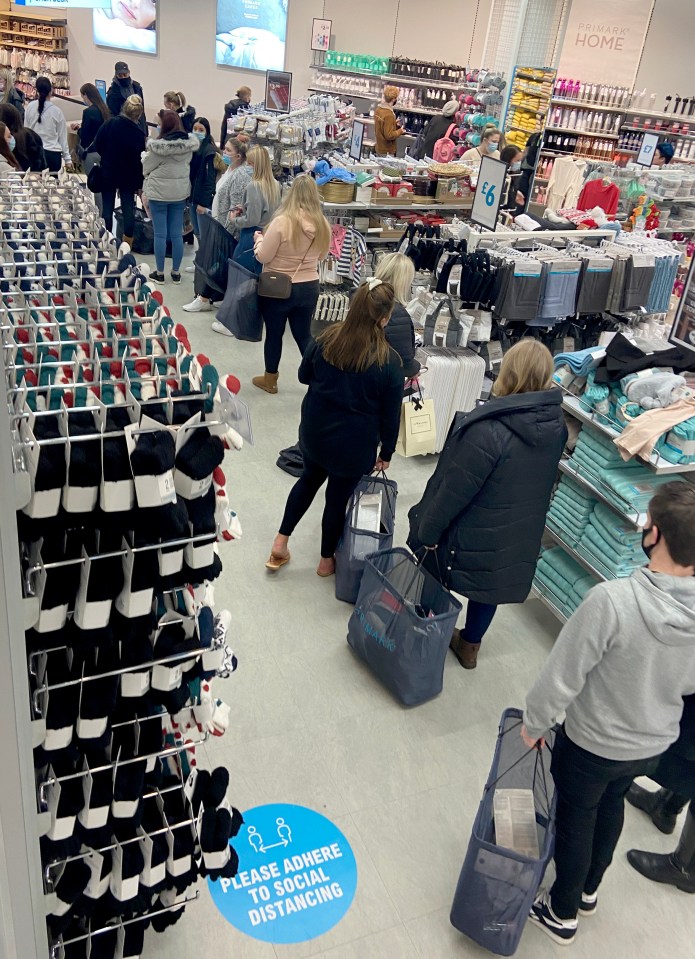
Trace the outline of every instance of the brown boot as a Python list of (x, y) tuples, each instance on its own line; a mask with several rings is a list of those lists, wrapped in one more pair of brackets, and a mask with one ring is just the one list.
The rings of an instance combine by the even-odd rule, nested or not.
[(450, 647), (456, 656), (460, 664), (466, 669), (475, 669), (477, 665), (477, 660), (480, 644), (476, 644), (470, 643), (463, 639), (459, 630), (455, 630), (452, 639), (450, 643)]
[(252, 380), (253, 385), (270, 394), (276, 394), (278, 391), (277, 385), (279, 374), (265, 372), (262, 376), (254, 377)]
[(134, 240), (134, 237), (130, 236), (125, 236), (124, 234), (123, 238), (123, 242), (127, 243), (130, 247), (132, 252)]

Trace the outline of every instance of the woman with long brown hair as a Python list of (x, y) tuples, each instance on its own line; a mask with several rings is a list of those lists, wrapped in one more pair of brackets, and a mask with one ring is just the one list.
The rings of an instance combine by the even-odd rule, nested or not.
[(303, 473), (289, 494), (284, 516), (266, 567), (274, 572), (290, 561), (289, 538), (326, 480), (326, 500), (322, 522), (321, 557), (317, 572), (319, 576), (331, 576), (335, 571), (335, 552), (344, 526), (347, 503), (362, 476), (376, 469), (388, 469), (397, 441), (403, 392), (403, 372), (399, 356), (388, 345), (384, 331), (394, 306), (395, 296), (391, 285), (373, 277), (356, 290), (345, 323), (336, 324), (309, 345), (299, 370), (299, 380), (309, 387), (302, 406), (299, 442), (303, 455)]
[(0, 178), (16, 172), (21, 172), (21, 168), (12, 151), (16, 143), (15, 138), (5, 123), (0, 122)]

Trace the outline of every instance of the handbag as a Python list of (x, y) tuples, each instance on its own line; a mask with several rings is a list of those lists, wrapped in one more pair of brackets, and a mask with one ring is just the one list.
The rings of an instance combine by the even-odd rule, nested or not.
[(434, 399), (423, 399), (421, 392), (402, 404), (400, 425), (396, 449), (397, 454), (406, 457), (436, 453), (436, 431)]
[(96, 161), (92, 167), (87, 177), (87, 186), (90, 191), (95, 194), (98, 194), (102, 192), (104, 187), (103, 175), (100, 162)]
[(258, 295), (275, 299), (288, 299), (291, 294), (293, 281), (304, 262), (309, 251), (307, 250), (302, 258), (299, 265), (292, 276), (278, 271), (264, 271), (260, 274), (258, 286)]

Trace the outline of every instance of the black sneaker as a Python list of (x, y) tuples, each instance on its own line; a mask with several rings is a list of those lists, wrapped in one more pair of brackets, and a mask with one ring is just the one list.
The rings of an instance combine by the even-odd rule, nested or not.
[(530, 920), (534, 922), (552, 939), (558, 944), (567, 945), (573, 942), (577, 932), (578, 924), (578, 919), (564, 920), (557, 917), (551, 907), (549, 893), (544, 893), (535, 900), (530, 912)]
[(172, 271), (171, 274), (171, 279), (174, 284), (180, 284), (182, 280), (181, 273)]
[(579, 911), (579, 915), (585, 917), (594, 915), (597, 910), (597, 893), (590, 894), (583, 892)]
[(157, 284), (162, 285), (166, 283), (164, 272), (152, 271), (149, 275), (149, 279), (153, 282)]

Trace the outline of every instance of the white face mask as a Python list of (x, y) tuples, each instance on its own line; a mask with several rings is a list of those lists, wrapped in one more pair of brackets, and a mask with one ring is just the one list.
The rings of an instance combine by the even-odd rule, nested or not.
[(521, 161), (518, 161), (512, 164), (511, 163), (510, 170), (512, 172), (516, 172), (520, 170), (521, 168)]

